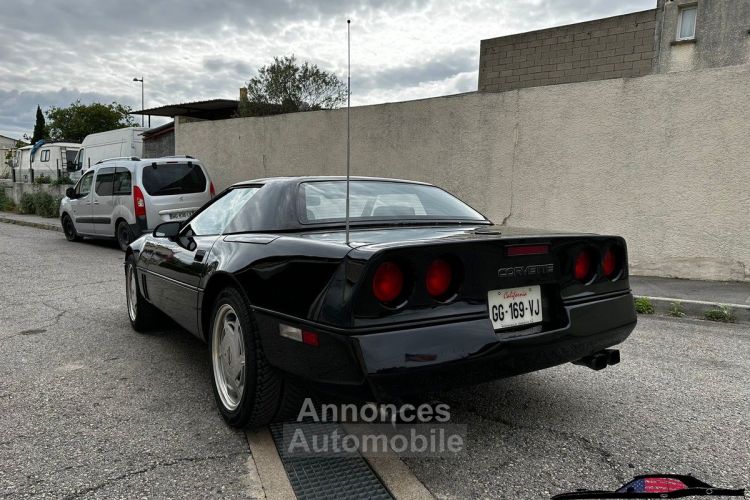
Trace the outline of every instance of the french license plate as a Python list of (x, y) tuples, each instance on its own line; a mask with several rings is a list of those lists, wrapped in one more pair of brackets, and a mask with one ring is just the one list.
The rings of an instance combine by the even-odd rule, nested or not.
[(174, 212), (169, 214), (170, 216), (170, 220), (183, 220), (189, 218), (193, 213), (193, 211), (183, 211), (181, 212)]
[(543, 321), (541, 288), (537, 285), (510, 289), (494, 290), (488, 292), (488, 306), (490, 319), (495, 330), (523, 325), (539, 323)]

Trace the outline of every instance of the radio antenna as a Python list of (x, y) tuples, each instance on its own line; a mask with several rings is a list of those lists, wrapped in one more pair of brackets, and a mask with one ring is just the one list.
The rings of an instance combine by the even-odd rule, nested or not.
[(351, 53), (350, 28), (351, 20), (347, 18), (347, 40), (348, 52), (347, 81), (347, 132), (346, 155), (346, 213), (345, 217), (346, 237), (346, 245), (349, 245), (350, 237), (350, 119), (351, 97)]

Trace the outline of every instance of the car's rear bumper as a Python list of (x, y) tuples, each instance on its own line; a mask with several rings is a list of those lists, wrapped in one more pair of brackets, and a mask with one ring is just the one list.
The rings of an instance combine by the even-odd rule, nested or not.
[(635, 327), (636, 317), (631, 292), (574, 304), (563, 304), (568, 320), (564, 327), (538, 333), (519, 332), (511, 333), (495, 333), (488, 317), (457, 322), (404, 329), (379, 333), (349, 335), (327, 332), (324, 327), (315, 329), (320, 338), (320, 347), (312, 347), (278, 336), (278, 319), (263, 313), (258, 314), (264, 350), (270, 363), (282, 370), (332, 391), (344, 394), (384, 398), (476, 383), (538, 370), (574, 361), (624, 341)]

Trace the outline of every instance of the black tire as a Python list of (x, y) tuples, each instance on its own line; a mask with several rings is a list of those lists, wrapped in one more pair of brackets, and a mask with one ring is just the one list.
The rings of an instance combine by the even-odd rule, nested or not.
[[(131, 282), (131, 272), (135, 274), (135, 259), (132, 255), (127, 259), (125, 267), (126, 283), (126, 304), (128, 316), (132, 327), (137, 332), (144, 333), (154, 328), (159, 312), (154, 306), (147, 302), (141, 293), (139, 281), (136, 274), (135, 279)], [(135, 307), (131, 311), (131, 304), (133, 297), (135, 300)], [(130, 294), (133, 286), (135, 287), (134, 293)]]
[(64, 214), (61, 221), (63, 231), (67, 240), (71, 242), (78, 242), (82, 240), (82, 236), (78, 235), (73, 222), (69, 215)]
[[(255, 321), (252, 315), (249, 303), (243, 293), (230, 286), (220, 292), (213, 304), (209, 334), (209, 353), (211, 364), (211, 377), (214, 396), (221, 415), (230, 426), (241, 428), (257, 428), (265, 426), (272, 422), (291, 417), (293, 412), (298, 410), (302, 402), (300, 390), (283, 378), (280, 372), (268, 364), (263, 352)], [(214, 351), (214, 337), (218, 315), (225, 305), (229, 306), (240, 325), (244, 349), (244, 389), (236, 407), (230, 409), (222, 398), (217, 380), (217, 358)], [(298, 399), (300, 404), (294, 408)]]
[(133, 242), (133, 231), (130, 230), (130, 224), (122, 220), (117, 223), (117, 227), (115, 229), (115, 238), (120, 248), (123, 252), (127, 250), (129, 245)]

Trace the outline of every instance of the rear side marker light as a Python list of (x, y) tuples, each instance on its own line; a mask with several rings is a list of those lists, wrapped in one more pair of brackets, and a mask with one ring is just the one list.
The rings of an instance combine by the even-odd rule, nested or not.
[(210, 196), (211, 198), (215, 197), (215, 188), (213, 182), (210, 182)]
[(548, 254), (550, 250), (550, 246), (545, 244), (540, 245), (520, 245), (510, 246), (506, 247), (506, 256), (510, 257), (528, 255), (541, 255)]
[(404, 278), (403, 273), (399, 265), (393, 262), (383, 262), (377, 269), (374, 275), (372, 285), (373, 296), (382, 303), (390, 303), (396, 300), (401, 294), (403, 290)]
[(577, 256), (574, 263), (574, 278), (577, 280), (585, 283), (589, 281), (591, 277), (593, 267), (592, 263), (593, 261), (590, 249), (583, 249)]
[(453, 280), (453, 272), (449, 263), (443, 259), (437, 259), (432, 262), (427, 271), (425, 282), (428, 293), (434, 298), (440, 298), (445, 296), (452, 286)]
[(283, 324), (279, 324), (279, 335), (282, 337), (315, 347), (319, 347), (319, 337), (317, 333), (301, 329)]

